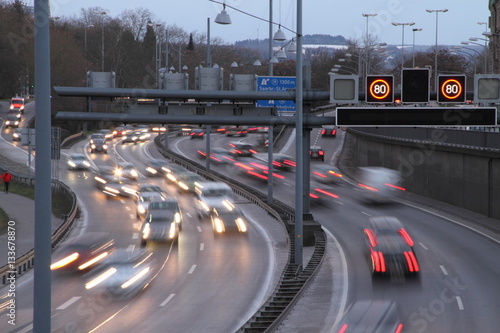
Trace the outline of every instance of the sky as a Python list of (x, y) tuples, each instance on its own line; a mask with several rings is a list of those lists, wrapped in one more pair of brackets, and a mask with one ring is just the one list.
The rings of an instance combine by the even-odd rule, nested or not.
[[(366, 33), (367, 24), (371, 35), (375, 35), (378, 41), (393, 45), (402, 45), (404, 32), (404, 45), (411, 45), (415, 36), (415, 45), (434, 45), (436, 41), (436, 13), (427, 13), (426, 9), (437, 10), (448, 9), (448, 12), (438, 14), (438, 45), (457, 45), (471, 37), (485, 38), (481, 33), (488, 30), (487, 25), (477, 22), (488, 22), (490, 14), (488, 7), (489, 0), (350, 0), (346, 1), (334, 0), (303, 0), (303, 34), (316, 34), (341, 35), (347, 38), (361, 41)], [(146, 8), (153, 12), (158, 20), (169, 25), (174, 24), (189, 32), (207, 33), (207, 17), (211, 20), (210, 31), (212, 37), (220, 37), (224, 42), (232, 43), (236, 41), (256, 38), (263, 39), (269, 36), (269, 24), (229, 8), (225, 8), (232, 19), (232, 25), (220, 25), (213, 22), (223, 6), (206, 0), (143, 0), (139, 1), (129, 0), (88, 0), (84, 1), (68, 0), (50, 0), (51, 12), (52, 16), (79, 17), (82, 8), (102, 7), (111, 17), (118, 17), (124, 9)], [(296, 0), (273, 0), (273, 21), (291, 30), (296, 32)], [(269, 0), (226, 0), (226, 4), (248, 13), (265, 19), (269, 18)], [(391, 22), (402, 23), (415, 23), (415, 25), (394, 26)], [(284, 30), (287, 39), (293, 37), (293, 33)], [(413, 33), (412, 28), (419, 28), (424, 30)], [(375, 16), (365, 17), (361, 14), (378, 14)], [(27, 0), (27, 4), (33, 4), (33, 0)]]

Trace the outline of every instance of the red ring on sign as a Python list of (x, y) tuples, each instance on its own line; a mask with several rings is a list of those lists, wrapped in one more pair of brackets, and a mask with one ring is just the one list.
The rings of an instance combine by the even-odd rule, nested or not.
[[(370, 85), (369, 91), (371, 96), (377, 99), (382, 99), (386, 98), (389, 94), (391, 89), (389, 83), (386, 81), (382, 79), (376, 79), (378, 80), (374, 80)], [(383, 95), (379, 96), (374, 94), (373, 90), (373, 86), (379, 82), (380, 82), (384, 84), (387, 88), (387, 92)]]
[[(454, 79), (447, 79), (441, 86), (441, 92), (444, 97), (448, 99), (454, 99), (459, 98), (463, 90), (462, 85), (458, 80)], [(445, 87), (452, 84), (453, 82), (459, 88), (457, 93), (453, 95), (448, 95), (445, 91)]]

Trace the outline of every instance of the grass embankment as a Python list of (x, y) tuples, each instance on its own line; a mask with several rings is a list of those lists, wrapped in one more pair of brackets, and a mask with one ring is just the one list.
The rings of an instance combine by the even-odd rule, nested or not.
[[(69, 214), (72, 204), (71, 199), (67, 197), (61, 192), (52, 191), (52, 214), (57, 217), (61, 217), (61, 215), (65, 214)], [(33, 200), (35, 199), (35, 191), (34, 187), (21, 183), (12, 181), (9, 188), (9, 193), (11, 193), (23, 196)], [(2, 234), (6, 231), (9, 218), (3, 209), (0, 208), (0, 234)], [(3, 190), (3, 184), (0, 185), (0, 190)]]

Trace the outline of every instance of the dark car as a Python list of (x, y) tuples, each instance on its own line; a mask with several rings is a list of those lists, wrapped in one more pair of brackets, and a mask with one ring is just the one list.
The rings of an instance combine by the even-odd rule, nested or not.
[(105, 134), (99, 133), (93, 133), (90, 138), (89, 143), (91, 144), (97, 139), (101, 139), (105, 140), (107, 138), (103, 135)]
[(145, 162), (146, 166), (146, 171), (149, 177), (150, 176), (157, 176), (155, 177), (161, 176), (165, 176), (167, 172), (167, 171), (164, 170), (164, 167), (168, 167), (169, 163), (165, 160), (162, 160), (156, 159), (154, 160), (149, 160)]
[(90, 143), (90, 153), (101, 152), (107, 155), (108, 145), (105, 139), (94, 139), (92, 143)]
[[(212, 148), (210, 151), (210, 159), (211, 163), (224, 164), (230, 162), (234, 162), (234, 158), (230, 155), (228, 150), (223, 148), (219, 148), (215, 147), (217, 148)], [(205, 149), (198, 149), (197, 152), (199, 157), (206, 160), (207, 154)]]
[(373, 275), (389, 275), (395, 279), (400, 279), (407, 275), (416, 275), (420, 270), (420, 266), (413, 248), (414, 242), (402, 224), (396, 217), (386, 216), (374, 216), (369, 218), (369, 225), (364, 231), (368, 241), (369, 253), (371, 260), (371, 267)]
[(180, 223), (177, 222), (178, 214), (173, 210), (164, 209), (160, 210), (153, 210), (149, 209), (141, 228), (141, 241), (140, 243), (141, 247), (146, 246), (148, 242), (153, 241), (169, 242), (173, 243), (177, 241), (180, 229), (179, 227)]
[(325, 155), (324, 150), (319, 146), (311, 146), (309, 152), (310, 158), (311, 160), (315, 159), (319, 160), (324, 161)]
[(187, 171), (186, 172), (180, 173), (176, 176), (177, 182), (177, 187), (178, 185), (180, 191), (183, 192), (187, 192), (194, 193), (195, 191), (195, 185), (197, 182), (201, 182), (206, 181), (206, 178), (205, 178), (195, 172)]
[(87, 170), (89, 169), (91, 165), (90, 163), (84, 154), (76, 153), (71, 153), (68, 157), (68, 162), (67, 160), (68, 168), (68, 169), (73, 170)]
[(6, 117), (5, 124), (6, 128), (11, 127), (18, 128), (21, 121), (16, 115), (9, 115)]
[(65, 272), (69, 271), (73, 272), (78, 271), (82, 272), (87, 271), (94, 267), (112, 253), (115, 249), (114, 240), (109, 238), (109, 233), (87, 232), (76, 237), (67, 239), (54, 253), (52, 263), (50, 267), (52, 271)]
[(190, 135), (190, 139), (202, 139), (204, 138), (205, 130), (203, 129), (194, 129), (188, 134)]
[(121, 142), (123, 144), (128, 143), (132, 143), (137, 144), (138, 140), (139, 142), (140, 133), (134, 132), (129, 132), (123, 136), (123, 138)]
[(158, 211), (169, 211), (174, 217), (175, 222), (178, 224), (179, 230), (182, 230), (182, 223), (183, 219), (182, 212), (179, 205), (177, 198), (173, 197), (167, 197), (161, 200), (153, 200), (149, 203), (147, 213), (145, 214), (154, 213)]
[(100, 167), (97, 173), (94, 177), (96, 187), (104, 193), (108, 198), (117, 197), (135, 197), (137, 193), (137, 186), (135, 185), (128, 179), (121, 177), (115, 175), (115, 169), (112, 167)]
[(229, 154), (234, 157), (252, 157), (254, 153), (255, 155), (257, 152), (252, 144), (250, 144), (242, 142), (231, 142), (229, 145)]
[(226, 200), (222, 205), (217, 207), (212, 210), (211, 216), (212, 226), (214, 235), (219, 235), (225, 233), (236, 233), (247, 234), (248, 230), (248, 223), (242, 211), (232, 203)]
[(14, 130), (12, 134), (12, 140), (15, 141), (20, 141), (22, 136), (22, 134), (19, 128), (18, 128), (14, 129)]
[(273, 157), (273, 167), (276, 169), (286, 171), (290, 171), (294, 169), (296, 167), (296, 163), (294, 159), (290, 156), (283, 154), (274, 154)]
[(248, 131), (248, 127), (244, 126), (238, 127), (240, 126), (233, 126), (226, 129), (226, 136), (234, 136), (243, 137), (247, 135)]
[(321, 131), (322, 138), (323, 137), (336, 137), (337, 132), (337, 128), (334, 126), (325, 126)]

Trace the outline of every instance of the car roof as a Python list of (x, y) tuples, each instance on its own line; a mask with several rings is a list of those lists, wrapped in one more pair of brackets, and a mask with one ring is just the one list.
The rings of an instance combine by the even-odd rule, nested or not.
[(394, 332), (396, 327), (401, 324), (397, 308), (397, 304), (393, 301), (383, 300), (360, 300), (352, 304), (348, 309), (341, 322), (341, 325), (348, 325), (349, 329), (346, 331), (355, 333), (364, 332), (378, 333), (381, 332)]
[(396, 231), (402, 228), (403, 228), (403, 224), (396, 217), (388, 216), (372, 216), (371, 218), (370, 216), (370, 221), (375, 229), (380, 232), (381, 231)]

